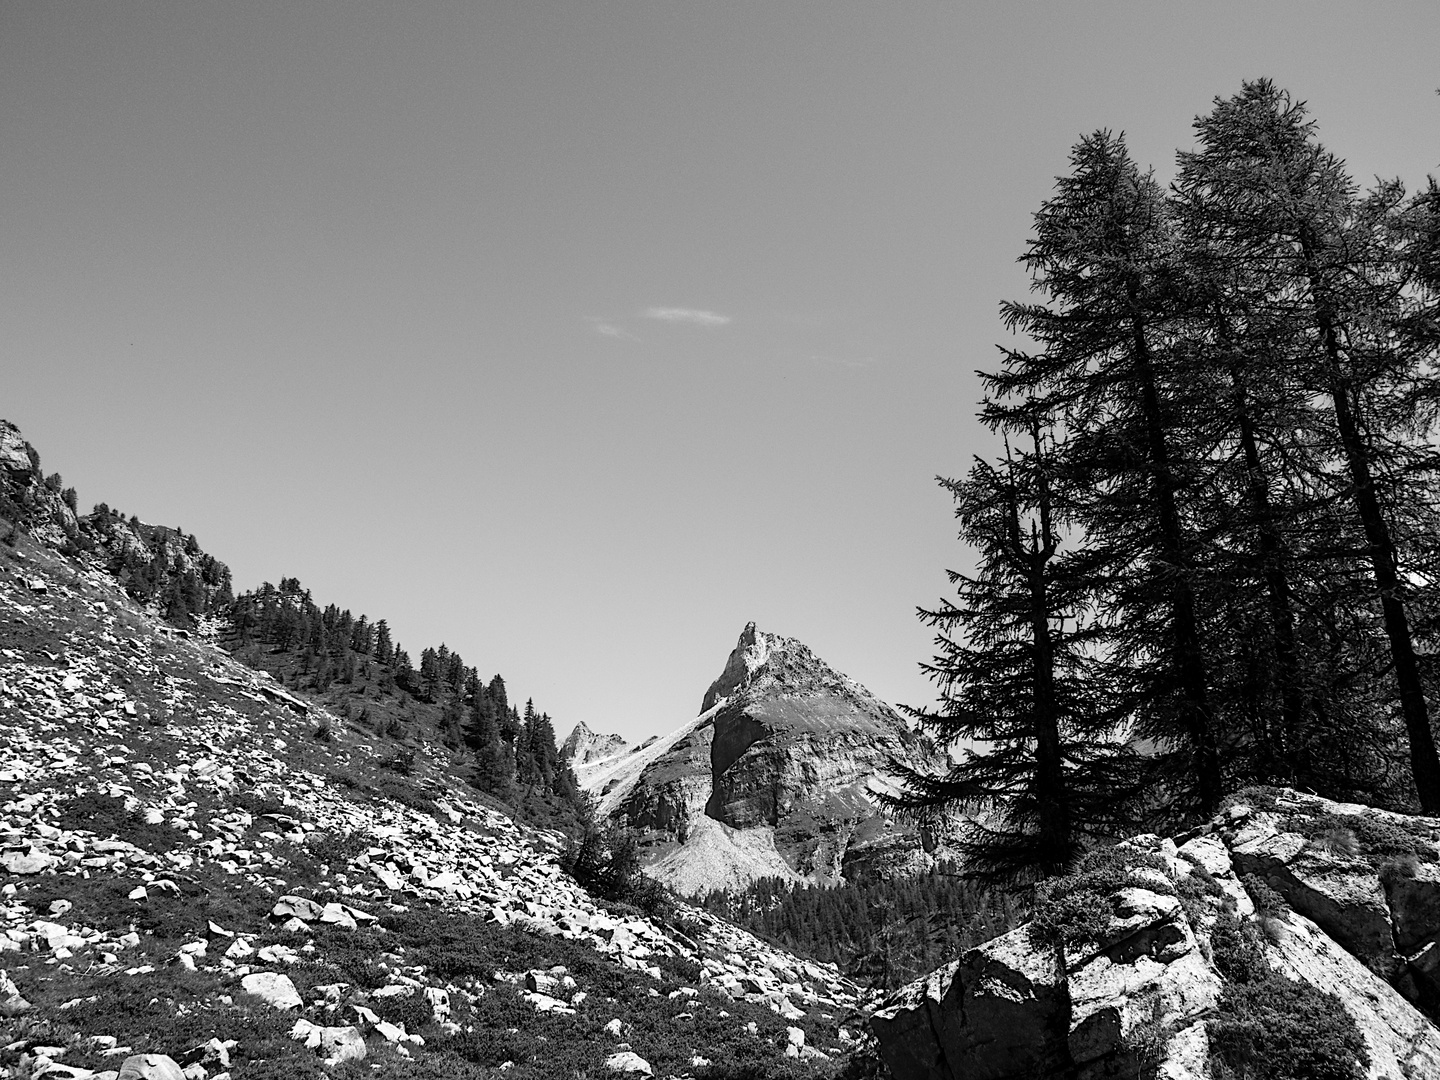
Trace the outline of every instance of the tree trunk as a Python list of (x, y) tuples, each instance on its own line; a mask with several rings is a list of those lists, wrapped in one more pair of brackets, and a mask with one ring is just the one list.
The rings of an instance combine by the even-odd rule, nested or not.
[(1273, 517), (1267, 480), (1260, 460), (1257, 441), (1242, 380), (1232, 363), (1231, 378), (1253, 514), (1257, 522), (1257, 536), (1272, 623), (1278, 680), (1281, 688), (1281, 725), (1284, 741), (1280, 753), (1291, 774), (1286, 779), (1292, 783), (1307, 770), (1307, 755), (1298, 748), (1302, 707), (1292, 601), (1283, 557), (1284, 547)]
[[(1198, 627), (1193, 590), (1188, 576), (1189, 560), (1184, 550), (1182, 529), (1175, 499), (1176, 486), (1170, 463), (1153, 363), (1143, 321), (1137, 314), (1132, 321), (1133, 346), (1153, 473), (1158, 527), (1164, 554), (1174, 570), (1170, 590), (1172, 614), (1172, 662), (1180, 681), (1186, 725), (1193, 754), (1200, 808), (1207, 815), (1218, 809), (1222, 781), (1214, 733), (1213, 714), (1208, 701), (1207, 674)], [(1132, 308), (1136, 303), (1136, 286), (1130, 285)]]
[(1352, 405), (1350, 381), (1345, 377), (1333, 312), (1322, 283), (1315, 256), (1316, 242), (1314, 236), (1302, 229), (1301, 246), (1327, 365), (1328, 388), (1341, 444), (1353, 486), (1356, 511), (1363, 527), (1395, 670), (1400, 702), (1409, 740), (1412, 775), (1423, 812), (1440, 815), (1440, 760), (1432, 731), (1397, 570), (1398, 560), (1394, 541), (1375, 492), (1369, 452)]

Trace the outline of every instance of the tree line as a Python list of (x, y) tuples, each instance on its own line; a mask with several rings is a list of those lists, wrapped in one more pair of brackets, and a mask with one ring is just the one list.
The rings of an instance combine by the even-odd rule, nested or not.
[[(504, 680), (498, 673), (487, 681), (446, 644), (421, 649), (417, 667), (384, 618), (374, 621), (332, 604), (320, 608), (294, 577), (241, 594), (228, 608), (232, 652), (263, 646), (269, 657), (257, 658), (268, 667), (277, 666), (276, 657), (286, 660), (303, 688), (317, 692), (350, 691), (361, 703), (361, 721), (369, 719), (369, 706), (388, 694), (422, 706), (434, 719), (435, 734), (453, 749), (471, 754), (471, 776), (475, 786), (529, 816), (553, 817), (536, 804), (545, 798), (566, 808), (562, 817), (573, 821), (586, 814), (586, 800), (568, 766), (560, 760), (553, 721), (529, 700), (520, 708), (510, 702)], [(402, 736), (406, 730), (393, 710), (379, 734)]]
[(893, 879), (871, 878), (823, 888), (774, 878), (761, 879), (739, 893), (716, 889), (699, 901), (706, 910), (794, 953), (839, 966), (849, 976), (875, 988), (892, 989), (976, 946), (1016, 927), (1026, 914), (1011, 895), (984, 889), (962, 878), (956, 867), (945, 863), (924, 874)]
[(1177, 826), (1214, 813), (1225, 793), (1247, 784), (1286, 784), (1331, 796), (1440, 813), (1440, 764), (1433, 733), (1440, 621), (1435, 424), (1440, 395), (1440, 192), (1434, 179), (1414, 194), (1394, 180), (1362, 189), (1321, 142), (1304, 105), (1268, 80), (1256, 80), (1195, 121), (1195, 147), (1178, 155), (1176, 179), (1165, 187), (1131, 158), (1123, 136), (1100, 130), (1072, 148), (1069, 169), (1037, 212), (1024, 256), (1035, 298), (1002, 304), (1002, 323), (1020, 338), (982, 378), (980, 417), (1003, 448), (960, 479), (942, 479), (977, 567), (949, 574), (957, 595), (920, 615), (937, 630), (937, 654), (923, 668), (940, 689), (939, 707), (911, 712), (947, 745), (968, 748), (945, 776), (911, 774), (896, 807), (918, 818), (960, 807), (976, 815), (962, 846), (972, 875), (999, 882), (1062, 872), (1086, 845), (1137, 827)]

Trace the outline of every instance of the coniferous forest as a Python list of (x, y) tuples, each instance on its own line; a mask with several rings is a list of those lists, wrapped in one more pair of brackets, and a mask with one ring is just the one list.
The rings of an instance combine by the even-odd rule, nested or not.
[(510, 703), (502, 676), (485, 679), (446, 645), (421, 649), (418, 666), (393, 635), (385, 618), (374, 622), (332, 605), (320, 608), (296, 578), (283, 578), (278, 587), (269, 583), (237, 597), (227, 608), (227, 647), (251, 666), (269, 671), (287, 685), (320, 695), (347, 717), (379, 735), (403, 743), (437, 737), (453, 750), (469, 751), (474, 786), (503, 803), (523, 820), (567, 829), (589, 815), (588, 803), (568, 766), (560, 761), (553, 721), (528, 699), (522, 708)]
[(921, 617), (936, 629), (937, 655), (924, 668), (940, 690), (940, 706), (912, 712), (926, 728), (963, 754), (946, 776), (911, 775), (899, 809), (917, 817), (960, 808), (978, 815), (962, 844), (972, 877), (1000, 883), (1062, 872), (1088, 845), (1144, 828), (1179, 827), (1214, 813), (1226, 793), (1247, 785), (1283, 785), (1383, 806), (1440, 812), (1440, 764), (1432, 731), (1440, 686), (1435, 433), (1440, 384), (1440, 192), (1434, 180), (1416, 193), (1385, 179), (1363, 186), (1323, 144), (1304, 104), (1262, 79), (1203, 115), (1168, 187), (1130, 157), (1124, 137), (1104, 130), (1082, 139), (1035, 220), (1022, 258), (1035, 296), (1001, 305), (1004, 326), (1016, 336), (982, 378), (980, 417), (1002, 449), (958, 479), (943, 479), (977, 569), (949, 575), (958, 593)]

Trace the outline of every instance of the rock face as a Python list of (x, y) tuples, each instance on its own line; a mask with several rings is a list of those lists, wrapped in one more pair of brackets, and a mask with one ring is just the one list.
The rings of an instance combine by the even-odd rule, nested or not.
[(645, 747), (576, 767), (580, 783), (600, 799), (601, 814), (644, 834), (650, 872), (681, 892), (740, 886), (766, 875), (827, 884), (868, 874), (913, 872), (933, 863), (937, 839), (891, 819), (877, 804), (874, 794), (894, 787), (886, 769), (892, 760), (935, 771), (945, 768), (945, 756), (923, 737), (910, 731), (901, 716), (858, 684), (831, 669), (800, 642), (760, 631), (748, 624), (720, 674), (704, 695), (701, 714), (681, 728)]
[(65, 502), (58, 484), (48, 483), (40, 468), (40, 455), (23, 437), (16, 425), (0, 419), (0, 516), (5, 516), (34, 533), (41, 542), (57, 546), (79, 534), (79, 521), (73, 509)]
[(1110, 918), (1098, 941), (1060, 946), (1029, 924), (968, 952), (961, 959), (898, 991), (873, 1012), (870, 1025), (897, 1080), (1019, 1080), (1023, 1077), (1071, 1077), (1080, 1080), (1149, 1074), (1171, 1080), (1211, 1078), (1209, 1030), (1228, 985), (1215, 956), (1219, 920), (1252, 924), (1262, 963), (1271, 972), (1336, 997), (1363, 1040), (1373, 1080), (1440, 1076), (1440, 1032), (1426, 1015), (1436, 1016), (1435, 954), (1440, 928), (1440, 820), (1408, 817), (1289, 792), (1269, 791), (1232, 806), (1207, 827), (1173, 840), (1141, 836), (1121, 845), (1129, 875), (1104, 898)]

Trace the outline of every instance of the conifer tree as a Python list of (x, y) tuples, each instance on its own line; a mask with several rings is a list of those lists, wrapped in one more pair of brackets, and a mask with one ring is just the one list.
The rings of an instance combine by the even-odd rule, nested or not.
[(979, 566), (974, 576), (948, 572), (959, 598), (921, 616), (938, 630), (936, 659), (922, 667), (940, 687), (941, 709), (911, 712), (944, 746), (970, 746), (945, 776), (929, 776), (895, 764), (907, 791), (886, 801), (913, 819), (955, 810), (978, 812), (961, 842), (968, 878), (1009, 884), (1065, 871), (1088, 838), (1109, 834), (1126, 821), (1127, 793), (1134, 781), (1133, 755), (1109, 736), (1116, 724), (1085, 655), (1094, 628), (1085, 617), (1086, 595), (1075, 557), (1063, 554), (1052, 489), (1054, 462), (1037, 413), (1024, 410), (991, 419), (1030, 426), (1030, 452), (1011, 455), (997, 466), (977, 459), (966, 481), (941, 480), (956, 500), (962, 540), (975, 548)]
[(1183, 325), (1174, 226), (1162, 189), (1131, 160), (1123, 139), (1103, 131), (1081, 140), (1071, 152), (1071, 169), (1035, 216), (1035, 233), (1022, 260), (1046, 303), (1008, 303), (1001, 307), (1005, 323), (1038, 343), (1033, 351), (1009, 350), (1002, 371), (985, 379), (991, 401), (1032, 400), (1067, 429), (1056, 476), (1063, 479), (1071, 520), (1089, 538), (1095, 579), (1108, 581), (1109, 641), (1115, 687), (1127, 697), (1139, 734), (1154, 740), (1163, 750), (1156, 760), (1173, 786), (1180, 812), (1212, 813), (1223, 792), (1219, 723), (1213, 707), (1197, 590), (1197, 539), (1187, 524), (1183, 501), (1190, 470), (1209, 450), (1184, 442), (1182, 416), (1210, 387), (1192, 384), (1178, 363), (1177, 337)]
[(1331, 459), (1310, 478), (1346, 512), (1368, 567), (1390, 656), (1400, 711), (1408, 737), (1412, 775), (1422, 810), (1440, 813), (1440, 770), (1411, 623), (1411, 591), (1404, 574), (1404, 516), (1426, 503), (1436, 461), (1424, 442), (1436, 394), (1434, 337), (1403, 334), (1417, 279), (1424, 285), (1416, 248), (1393, 244), (1404, 201), (1397, 184), (1383, 185), (1362, 201), (1341, 163), (1320, 146), (1304, 106), (1267, 80), (1258, 80), (1224, 101), (1196, 123), (1202, 146), (1190, 164), (1206, 171), (1209, 199), (1224, 207), (1231, 243), (1269, 276), (1271, 331), (1283, 344), (1301, 386), (1324, 405), (1321, 434)]

